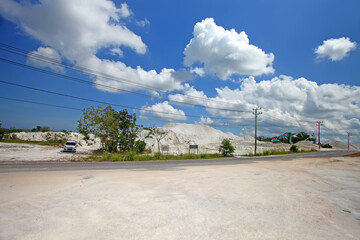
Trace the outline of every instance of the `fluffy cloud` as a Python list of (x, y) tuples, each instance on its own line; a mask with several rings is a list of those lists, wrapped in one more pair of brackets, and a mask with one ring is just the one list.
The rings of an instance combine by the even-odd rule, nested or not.
[(203, 77), (205, 74), (205, 72), (203, 68), (196, 67), (194, 68), (193, 68), (190, 70), (191, 72), (196, 74), (200, 76), (201, 77)]
[(38, 51), (33, 51), (28, 54), (29, 58), (28, 57), (27, 63), (34, 66), (44, 67), (48, 67), (55, 71), (59, 72), (63, 72), (64, 68), (61, 66), (55, 64), (51, 64), (50, 61), (46, 62), (37, 60), (37, 56), (38, 57), (44, 58), (42, 57), (48, 58), (51, 60), (56, 60), (56, 62), (61, 62), (61, 58), (57, 51), (55, 49), (51, 48), (40, 47), (36, 50)]
[(324, 120), (326, 129), (325, 131), (338, 134), (346, 134), (347, 130), (352, 129), (360, 134), (360, 86), (355, 86), (332, 84), (326, 84), (318, 85), (316, 82), (310, 81), (304, 78), (294, 79), (288, 76), (280, 76), (272, 79), (256, 82), (254, 77), (245, 78), (241, 83), (239, 88), (231, 89), (227, 87), (221, 88), (216, 88), (217, 96), (213, 98), (207, 97), (202, 91), (198, 91), (192, 87), (188, 86), (184, 90), (184, 94), (177, 94), (168, 96), (170, 100), (187, 102), (192, 101), (193, 103), (205, 106), (212, 115), (232, 118), (237, 115), (238, 119), (234, 121), (252, 125), (253, 123), (253, 117), (250, 112), (235, 112), (227, 110), (214, 109), (210, 107), (234, 110), (250, 110), (255, 107), (261, 106), (264, 110), (262, 115), (259, 117), (259, 121), (268, 131), (269, 136), (277, 131), (293, 131), (298, 130), (315, 131), (316, 120)]
[[(132, 68), (119, 61), (111, 61), (97, 57), (97, 52), (107, 50), (113, 54), (118, 54), (121, 58), (122, 54), (121, 48), (127, 47), (139, 54), (146, 54), (147, 47), (139, 36), (134, 33), (125, 26), (123, 20), (131, 15), (132, 13), (127, 4), (123, 2), (119, 9), (112, 1), (104, 0), (91, 1), (77, 0), (41, 0), (37, 3), (20, 3), (10, 0), (4, 0), (0, 2), (0, 14), (5, 18), (17, 24), (25, 32), (46, 46), (59, 52), (61, 56), (77, 65), (118, 77), (127, 80), (122, 82), (114, 81), (103, 78), (97, 78), (95, 82), (100, 82), (114, 87), (130, 89), (143, 88), (139, 83), (167, 90), (181, 89), (181, 79), (174, 76), (175, 70), (171, 69), (164, 69), (159, 73), (154, 70), (146, 71), (140, 67)], [(124, 84), (129, 81), (132, 85)]]
[(204, 69), (206, 73), (212, 74), (216, 74), (220, 79), (225, 80), (230, 76), (234, 74), (247, 75), (258, 75), (272, 73), (274, 72), (272, 65), (275, 56), (271, 53), (267, 54), (261, 49), (256, 46), (250, 44), (248, 37), (244, 31), (237, 33), (234, 29), (226, 30), (222, 27), (216, 25), (213, 18), (208, 18), (200, 22), (196, 23), (193, 33), (193, 37), (184, 50), (185, 57), (184, 61), (185, 65), (190, 66), (197, 63), (204, 64)]
[(140, 111), (143, 116), (146, 115), (152, 115), (161, 119), (172, 121), (179, 120), (187, 120), (187, 118), (185, 114), (182, 110), (176, 109), (170, 105), (166, 100), (165, 102), (159, 103), (156, 104), (148, 107), (143, 106), (141, 111)]
[(200, 121), (199, 123), (198, 121), (198, 124), (203, 125), (210, 125), (214, 123), (214, 121), (209, 117), (205, 117), (201, 116)]
[(343, 38), (325, 40), (322, 45), (318, 46), (315, 50), (316, 56), (317, 54), (317, 59), (322, 59), (327, 58), (332, 60), (333, 61), (337, 61), (341, 60), (348, 55), (348, 53), (352, 50), (356, 48), (356, 42), (351, 42), (349, 38), (341, 37)]

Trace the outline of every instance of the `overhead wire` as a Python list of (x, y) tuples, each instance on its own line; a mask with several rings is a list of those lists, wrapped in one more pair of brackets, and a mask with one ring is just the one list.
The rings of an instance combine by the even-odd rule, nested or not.
[[(203, 116), (195, 115), (186, 115), (174, 113), (159, 111), (142, 108), (135, 107), (123, 105), (115, 103), (111, 103), (109, 102), (92, 99), (66, 94), (47, 90), (23, 85), (0, 80), (0, 84), (1, 83), (17, 87), (28, 89), (35, 91), (42, 92), (55, 95), (76, 99), (85, 101), (98, 103), (103, 104), (116, 106), (124, 108), (128, 108), (136, 110), (154, 113), (173, 115), (184, 117), (186, 117), (199, 118)], [(210, 118), (223, 120), (226, 119), (237, 119), (239, 118), (234, 118), (212, 117)]]
[[(108, 79), (126, 84), (136, 86), (147, 90), (158, 91), (166, 93), (169, 93), (169, 91), (163, 89), (155, 88), (152, 86), (147, 85), (130, 81), (126, 79), (117, 77), (107, 74), (103, 73), (84, 67), (70, 64), (51, 58), (35, 53), (30, 52), (13, 46), (2, 43), (0, 43), (0, 50), (6, 51), (12, 53), (26, 57), (34, 58), (40, 61), (46, 62), (52, 64), (68, 68), (72, 70), (80, 71), (87, 74)], [(184, 95), (183, 93), (172, 91), (171, 93), (175, 93), (180, 94), (188, 98), (200, 100), (207, 102), (212, 102), (221, 104), (225, 104), (235, 106), (242, 106), (235, 103), (231, 103), (219, 100), (200, 97), (188, 95)], [(180, 104), (186, 104), (199, 106), (199, 104), (189, 103), (185, 102), (181, 102), (170, 100), (172, 102)], [(163, 98), (149, 95), (145, 94), (140, 94), (149, 97), (164, 100), (168, 100)], [(227, 109), (225, 111), (252, 112), (247, 110), (241, 110)], [(124, 91), (128, 93), (136, 93), (125, 89), (116, 89), (120, 91)], [(12, 64), (14, 63), (8, 62), (6, 62)], [(107, 87), (102, 85), (101, 87)], [(112, 86), (111, 89), (115, 89)], [(211, 108), (210, 106), (206, 108)]]
[(19, 102), (23, 102), (28, 103), (40, 105), (54, 107), (68, 109), (73, 110), (82, 111), (82, 109), (78, 108), (69, 107), (65, 106), (50, 104), (38, 102), (28, 100), (12, 98), (0, 96), (0, 99), (10, 100)]
[[(168, 100), (166, 99), (161, 97), (148, 95), (143, 93), (135, 92), (124, 89), (114, 87), (102, 84), (96, 83), (78, 78), (58, 73), (53, 72), (39, 68), (31, 66), (17, 62), (2, 58), (0, 58), (0, 61), (21, 67), (29, 69), (35, 71), (54, 76), (81, 83), (91, 85), (95, 85), (104, 88), (116, 90), (118, 91), (145, 97), (151, 98), (155, 98), (161, 100)], [(250, 111), (241, 110), (229, 109), (219, 108), (206, 106), (195, 104), (170, 100), (170, 102), (176, 103), (182, 105), (186, 105), (203, 108), (208, 109), (212, 109), (224, 111), (237, 112), (252, 112)]]

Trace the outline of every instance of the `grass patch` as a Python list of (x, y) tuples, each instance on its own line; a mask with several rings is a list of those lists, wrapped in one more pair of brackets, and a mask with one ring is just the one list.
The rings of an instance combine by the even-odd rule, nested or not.
[(40, 145), (55, 146), (64, 145), (66, 142), (66, 140), (62, 140), (60, 139), (56, 140), (40, 141), (20, 140), (22, 139), (2, 139), (0, 142), (9, 143), (17, 143), (34, 144)]
[[(178, 160), (201, 159), (226, 158), (221, 154), (191, 154), (169, 155), (165, 155), (158, 153), (153, 154), (155, 155), (139, 154), (134, 153), (136, 152), (129, 151), (131, 152), (121, 153), (112, 153), (101, 151), (95, 151), (93, 155), (82, 160), (85, 161), (100, 161), (98, 162), (107, 161), (111, 162), (120, 161), (139, 161), (162, 160)], [(228, 157), (232, 157), (234, 156), (230, 156)]]
[(267, 150), (261, 153), (257, 153), (255, 154), (251, 153), (245, 156), (253, 157), (254, 156), (261, 156), (278, 155), (283, 155), (292, 154), (303, 153), (314, 152), (318, 151), (314, 149), (309, 150), (293, 151), (279, 150), (273, 149), (269, 149), (271, 150)]

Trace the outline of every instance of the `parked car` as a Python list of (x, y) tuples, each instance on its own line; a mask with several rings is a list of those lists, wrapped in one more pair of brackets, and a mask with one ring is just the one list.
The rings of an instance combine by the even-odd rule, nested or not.
[(76, 152), (76, 141), (67, 141), (64, 146), (63, 149), (64, 152)]
[(329, 144), (322, 144), (321, 147), (324, 148), (331, 148), (333, 147)]

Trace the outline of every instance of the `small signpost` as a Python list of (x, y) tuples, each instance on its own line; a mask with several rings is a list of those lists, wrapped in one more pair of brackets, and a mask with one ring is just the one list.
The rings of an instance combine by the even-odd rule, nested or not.
[(169, 145), (161, 145), (161, 148), (162, 152), (167, 152), (168, 155), (169, 149)]
[(192, 149), (196, 149), (197, 151), (197, 155), (198, 153), (198, 145), (189, 145), (189, 155), (190, 153), (191, 148)]

